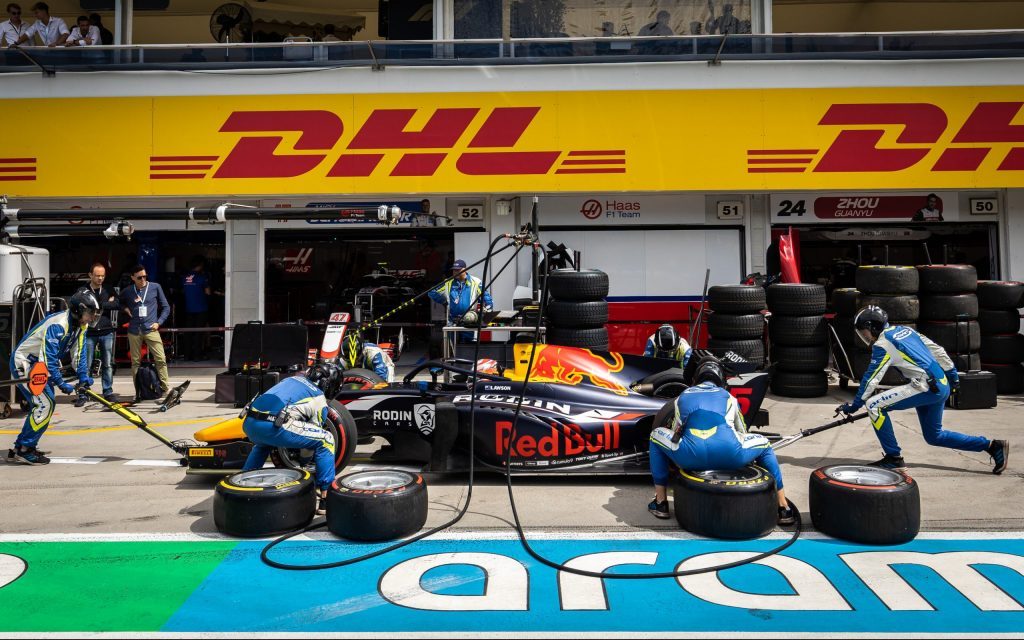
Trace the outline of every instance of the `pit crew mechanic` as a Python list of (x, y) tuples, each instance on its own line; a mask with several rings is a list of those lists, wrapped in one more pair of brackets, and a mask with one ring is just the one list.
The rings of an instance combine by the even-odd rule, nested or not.
[(657, 495), (647, 508), (658, 518), (666, 519), (670, 517), (667, 499), (667, 488), (672, 466), (692, 470), (728, 470), (741, 468), (754, 462), (765, 468), (775, 479), (778, 498), (778, 524), (787, 525), (795, 523), (795, 516), (785, 497), (781, 472), (775, 453), (764, 436), (748, 434), (738, 403), (726, 389), (724, 370), (718, 360), (708, 357), (699, 362), (694, 377), (694, 385), (685, 390), (675, 401), (675, 412), (671, 428), (659, 427), (652, 431), (650, 438), (650, 465)]
[(372, 370), (384, 381), (390, 383), (394, 381), (395, 365), (389, 355), (376, 344), (371, 342), (360, 342), (357, 336), (353, 336), (353, 340), (346, 340), (346, 345), (344, 357), (346, 366), (350, 368), (363, 368)]
[(49, 378), (43, 392), (34, 397), (25, 385), (19, 385), (18, 389), (30, 405), (22, 430), (7, 455), (7, 461), (33, 465), (49, 464), (50, 460), (37, 447), (52, 418), (55, 406), (54, 386), (69, 395), (75, 393), (75, 388), (63, 378), (61, 358), (70, 355), (80, 386), (90, 386), (94, 383), (88, 372), (91, 360), (86, 354), (85, 334), (88, 327), (95, 325), (101, 311), (100, 303), (90, 291), (84, 289), (71, 296), (67, 310), (51, 314), (29, 330), (14, 349), (10, 362), (11, 378), (25, 378), (35, 362), (42, 361), (48, 369)]
[[(437, 303), (447, 305), (448, 325), (453, 326), (459, 324), (463, 316), (469, 311), (472, 304), (479, 298), (483, 289), (480, 279), (467, 273), (465, 260), (459, 259), (454, 261), (451, 270), (454, 274), (452, 278), (446, 281), (439, 287), (429, 292), (429, 297)], [(489, 291), (483, 291), (482, 300), (483, 311), (492, 311), (493, 301)]]
[(680, 367), (685, 368), (693, 352), (687, 341), (681, 338), (675, 328), (670, 324), (663, 324), (647, 340), (643, 356), (672, 359), (680, 362)]
[[(895, 436), (889, 411), (916, 408), (924, 438), (928, 444), (960, 450), (989, 453), (994, 463), (993, 473), (1000, 474), (1007, 466), (1009, 447), (1008, 441), (967, 435), (942, 429), (942, 417), (946, 400), (959, 386), (959, 377), (954, 364), (944, 349), (909, 327), (889, 326), (887, 312), (874, 305), (859, 310), (854, 322), (856, 334), (872, 347), (872, 357), (853, 401), (839, 406), (838, 411), (850, 414), (865, 406), (885, 455), (872, 465), (892, 469), (905, 468), (905, 462)], [(908, 384), (873, 394), (889, 366), (895, 366), (909, 380)]]
[(332, 434), (322, 426), (328, 415), (327, 397), (334, 397), (341, 383), (342, 371), (331, 363), (317, 363), (302, 375), (287, 378), (250, 402), (243, 411), (243, 430), (254, 446), (241, 470), (248, 471), (262, 468), (270, 452), (277, 447), (313, 449), (316, 474), (315, 481), (319, 498), (317, 512), (321, 516), (328, 489), (335, 478), (334, 455), (336, 444)]

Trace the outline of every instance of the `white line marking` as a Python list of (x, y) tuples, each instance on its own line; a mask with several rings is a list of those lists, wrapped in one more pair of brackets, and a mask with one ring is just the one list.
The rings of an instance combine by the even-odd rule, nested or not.
[(181, 467), (181, 463), (177, 460), (140, 459), (135, 459), (124, 462), (124, 466), (142, 466), (165, 467)]
[(107, 460), (109, 458), (103, 457), (53, 457), (49, 459), (51, 463), (60, 464), (98, 464)]

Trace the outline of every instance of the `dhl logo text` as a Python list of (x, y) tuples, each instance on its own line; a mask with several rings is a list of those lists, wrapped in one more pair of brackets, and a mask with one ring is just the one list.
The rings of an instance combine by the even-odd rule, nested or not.
[[(456, 170), (464, 176), (498, 176), (564, 174), (626, 173), (626, 150), (514, 150), (542, 108), (530, 107), (460, 108), (435, 108), (419, 131), (409, 127), (420, 109), (375, 109), (344, 144), (346, 125), (338, 114), (325, 110), (265, 111), (235, 111), (229, 115), (218, 131), (224, 134), (243, 134), (216, 168), (220, 156), (150, 156), (150, 179), (204, 179), (212, 172), (213, 179), (293, 178), (319, 171), (326, 178), (359, 178), (387, 172), (390, 177), (432, 177), (451, 156)], [(282, 149), (285, 131), (299, 134), (291, 149)], [(391, 154), (392, 162), (384, 161)]]
[[(1014, 124), (1024, 102), (979, 102), (958, 129), (946, 145), (937, 145), (950, 128), (949, 117), (943, 109), (932, 103), (832, 104), (818, 123), (819, 126), (862, 127), (841, 129), (823, 154), (819, 149), (747, 149), (748, 173), (819, 173), (898, 172), (917, 166), (936, 150), (942, 151), (930, 164), (930, 172), (977, 171), (996, 146), (1024, 142), (1024, 124)], [(1000, 156), (997, 171), (1024, 171), (1024, 147), (1014, 146)], [(895, 146), (879, 147), (888, 130), (898, 129)]]

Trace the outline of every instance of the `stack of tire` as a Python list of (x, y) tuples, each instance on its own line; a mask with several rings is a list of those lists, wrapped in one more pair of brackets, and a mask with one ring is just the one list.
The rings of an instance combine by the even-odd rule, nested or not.
[[(859, 295), (857, 304), (859, 309), (869, 306), (877, 306), (886, 312), (890, 324), (915, 328), (920, 315), (920, 302), (917, 295), (919, 288), (920, 277), (917, 269), (913, 266), (885, 265), (866, 265), (858, 268), (856, 275), (856, 282)], [(848, 334), (853, 347), (853, 371), (857, 379), (862, 378), (869, 365), (871, 357), (871, 348), (856, 336), (851, 317), (848, 324), (844, 321), (841, 327), (837, 325), (837, 334)], [(905, 378), (894, 368), (890, 367), (879, 384), (888, 386), (905, 384)]]
[(552, 344), (607, 351), (609, 343), (606, 325), (608, 321), (608, 308), (606, 299), (609, 289), (608, 275), (601, 270), (585, 269), (578, 271), (571, 269), (556, 269), (549, 274), (548, 290), (549, 296), (546, 306), (547, 343)]
[[(854, 333), (854, 319), (860, 307), (860, 291), (855, 288), (840, 288), (833, 290), (830, 305), (831, 309), (835, 314), (833, 327), (849, 362), (850, 373), (853, 373), (853, 365), (857, 348), (856, 342), (858, 341)], [(840, 388), (845, 389), (849, 386), (846, 378), (840, 378)], [(847, 372), (846, 363), (840, 362), (839, 367), (841, 372)], [(836, 358), (842, 359), (842, 355), (837, 352)]]
[(953, 360), (958, 371), (979, 370), (981, 362), (979, 351), (981, 344), (981, 333), (978, 321), (979, 307), (976, 293), (978, 282), (975, 268), (970, 265), (924, 265), (918, 266), (920, 277), (920, 302), (921, 310), (919, 331), (944, 349)]
[(980, 349), (981, 369), (995, 373), (998, 394), (1018, 394), (1024, 392), (1024, 366), (1020, 365), (1024, 357), (1024, 337), (1019, 333), (1021, 325), (1019, 308), (1024, 306), (1024, 283), (1008, 281), (978, 281), (977, 294), (979, 303)]
[(767, 290), (767, 302), (771, 315), (769, 323), (770, 350), (773, 367), (771, 389), (774, 394), (785, 397), (802, 398), (826, 396), (828, 389), (827, 375), (824, 370), (828, 362), (828, 343), (827, 322), (824, 316), (827, 304), (825, 288), (821, 285), (800, 283), (780, 283), (769, 286)]
[(765, 291), (762, 287), (747, 285), (720, 285), (710, 287), (708, 291), (708, 305), (711, 311), (708, 317), (707, 325), (709, 336), (708, 349), (717, 356), (722, 356), (726, 351), (731, 351), (753, 363), (760, 368), (765, 363), (764, 334), (764, 317), (762, 312), (766, 307)]

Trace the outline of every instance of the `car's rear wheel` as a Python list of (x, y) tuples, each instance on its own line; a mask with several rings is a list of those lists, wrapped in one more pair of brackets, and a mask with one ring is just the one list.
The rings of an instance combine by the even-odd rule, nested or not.
[[(335, 473), (337, 474), (347, 466), (354, 452), (357, 442), (358, 435), (356, 423), (350, 412), (337, 401), (331, 400), (328, 404), (329, 409), (327, 418), (322, 427), (332, 435), (334, 444)], [(280, 447), (271, 453), (271, 458), (275, 466), (284, 468), (309, 471), (315, 473), (315, 449), (293, 449)]]

